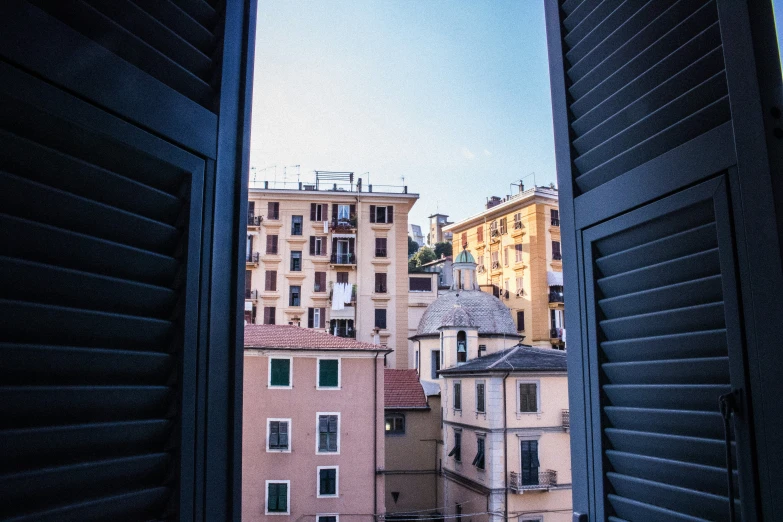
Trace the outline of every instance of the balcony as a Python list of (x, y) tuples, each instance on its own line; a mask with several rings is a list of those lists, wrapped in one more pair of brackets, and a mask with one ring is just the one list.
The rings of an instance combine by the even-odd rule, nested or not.
[(347, 218), (349, 219), (344, 218), (332, 220), (329, 223), (330, 230), (334, 232), (349, 233), (355, 231), (357, 227), (357, 221), (356, 217)]
[(257, 300), (258, 298), (258, 290), (245, 289), (245, 299)]
[(564, 293), (561, 291), (550, 291), (549, 294), (549, 303), (564, 303)]
[(559, 344), (563, 342), (564, 330), (563, 328), (550, 328), (550, 342), (553, 344)]
[(246, 264), (254, 265), (258, 265), (260, 257), (260, 254), (257, 252), (250, 252), (246, 254)]
[(356, 333), (354, 327), (343, 327), (337, 326), (332, 329), (331, 332), (334, 336), (345, 338), (351, 338), (356, 339)]
[(250, 227), (256, 227), (260, 226), (261, 222), (263, 221), (263, 217), (261, 216), (257, 216), (250, 214), (248, 214), (247, 226)]
[(552, 259), (555, 261), (561, 261), (562, 259), (562, 254), (559, 252), (554, 252), (552, 255)]
[(356, 254), (352, 253), (345, 253), (341, 254), (337, 253), (332, 253), (330, 257), (330, 263), (334, 265), (356, 265)]
[(568, 409), (564, 409), (563, 411), (562, 409), (562, 427), (564, 431), (569, 431), (570, 427), (570, 413)]
[(552, 217), (551, 220), (551, 226), (555, 226), (558, 227), (560, 226), (560, 222), (559, 218)]
[(547, 491), (551, 488), (557, 486), (557, 472), (554, 470), (545, 470), (538, 473), (535, 482), (533, 480), (523, 481), (522, 474), (514, 472), (510, 472), (509, 484), (508, 486), (510, 491), (516, 493), (521, 494), (527, 491)]
[[(352, 285), (351, 299), (350, 303), (354, 303), (356, 302), (357, 294), (357, 288), (356, 283)], [(331, 282), (329, 285), (329, 295), (328, 293), (329, 300), (332, 300), (334, 291), (334, 287), (335, 283)]]

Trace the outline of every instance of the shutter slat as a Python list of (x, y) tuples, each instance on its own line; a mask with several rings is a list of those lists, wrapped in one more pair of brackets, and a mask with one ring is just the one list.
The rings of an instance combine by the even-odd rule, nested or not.
[(132, 0), (138, 5), (184, 39), (207, 55), (211, 54), (215, 46), (215, 36), (191, 16), (170, 0)]
[[(165, 381), (173, 366), (174, 359), (171, 354), (150, 351), (128, 350), (116, 350), (97, 348), (87, 348), (64, 346), (0, 343), (0, 360), (4, 361), (0, 369), (0, 381), (8, 385), (29, 383), (34, 384), (88, 384), (95, 383), (118, 384), (149, 384)], [(135, 348), (149, 348), (141, 345)]]
[(21, 428), (90, 422), (100, 422), (160, 419), (167, 415), (167, 402), (172, 389), (165, 386), (0, 386), (0, 427), (7, 427), (10, 418), (14, 420), (13, 428)]
[(604, 410), (612, 426), (621, 429), (697, 437), (702, 436), (719, 440), (723, 439), (723, 424), (721, 415), (717, 410), (713, 412), (706, 412), (682, 410), (605, 406)]
[[(4, 490), (6, 502), (0, 510), (12, 513), (23, 511), (31, 508), (40, 509), (64, 503), (90, 499), (99, 496), (115, 494), (150, 486), (161, 480), (169, 464), (170, 456), (164, 453), (157, 453), (126, 458), (84, 463), (4, 476), (0, 476), (0, 490)], [(39, 492), (34, 495), (29, 494), (32, 486)]]
[(217, 22), (218, 14), (213, 6), (202, 0), (171, 0), (177, 5), (206, 28), (211, 30)]
[(636, 336), (647, 336), (664, 335), (683, 332), (704, 330), (720, 328), (723, 324), (723, 303), (719, 302), (651, 313), (600, 321), (600, 326), (605, 334), (616, 340), (632, 338)]
[[(622, 362), (605, 363), (600, 366), (613, 385), (605, 385), (604, 390), (616, 384), (684, 384), (688, 383), (697, 384), (729, 384), (728, 357), (714, 357), (710, 358)], [(698, 375), (694, 375), (691, 365), (698, 365), (699, 369)], [(717, 403), (717, 396), (715, 402), (711, 404), (709, 409), (714, 410)]]
[(623, 518), (609, 517), (610, 520), (653, 520), (663, 522), (711, 522), (703, 518), (686, 515), (671, 510), (648, 504), (631, 500), (620, 496), (609, 494), (608, 498), (612, 506)]
[(618, 14), (618, 11), (625, 12), (621, 7), (626, 7), (630, 4), (641, 2), (638, 0), (624, 1), (620, 0), (602, 0), (588, 13), (584, 17), (572, 16), (566, 18), (562, 23), (569, 29), (565, 41), (571, 48), (583, 40), (589, 40), (594, 44), (600, 42), (608, 30), (612, 22), (617, 23), (614, 19)]
[(700, 302), (713, 302), (721, 299), (721, 278), (719, 274), (709, 277), (629, 294), (621, 296), (599, 300), (599, 305), (605, 316), (609, 319), (626, 316), (638, 315), (659, 310), (670, 310), (694, 305)]
[(601, 349), (610, 361), (616, 362), (629, 361), (642, 361), (662, 359), (680, 359), (721, 356), (727, 354), (726, 329), (717, 329), (709, 331), (679, 333), (670, 335), (607, 341), (601, 342)]
[(729, 506), (727, 497), (702, 492), (658, 482), (628, 476), (617, 473), (611, 472), (606, 475), (617, 493), (624, 496), (693, 516), (705, 518), (709, 520), (722, 520), (726, 517)]
[(135, 421), (79, 424), (73, 425), (11, 430), (0, 430), (0, 444), (4, 449), (4, 458), (0, 464), (0, 474), (15, 469), (33, 469), (43, 466), (54, 466), (82, 460), (98, 460), (109, 456), (139, 454), (153, 451), (163, 445), (173, 425), (171, 421), (160, 419)]
[(613, 448), (617, 450), (640, 455), (656, 456), (662, 458), (717, 467), (725, 466), (725, 445), (723, 440), (695, 437), (679, 436), (668, 434), (651, 433), (613, 428), (609, 428), (604, 431)]
[[(32, 261), (92, 272), (153, 284), (170, 285), (175, 277), (179, 264), (174, 258), (59, 228), (3, 214), (0, 214), (0, 254), (27, 259)], [(58, 245), (55, 250), (51, 245)]]
[[(679, 372), (682, 384), (640, 385), (606, 385), (602, 388), (613, 405), (620, 406), (635, 406), (651, 408), (659, 407), (670, 409), (676, 408), (699, 411), (712, 411), (718, 401), (719, 396), (731, 391), (728, 382), (728, 366), (724, 360), (725, 377), (726, 385), (706, 384), (702, 385), (694, 384), (692, 380), (688, 378), (687, 372)], [(710, 378), (708, 382), (715, 382)], [(658, 376), (653, 376), (652, 381)]]

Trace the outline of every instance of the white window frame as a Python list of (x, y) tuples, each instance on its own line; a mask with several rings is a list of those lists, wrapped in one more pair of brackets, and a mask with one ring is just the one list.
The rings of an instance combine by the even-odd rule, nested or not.
[[(290, 500), (291, 496), (291, 491), (290, 480), (266, 480), (265, 483), (265, 502), (264, 500), (265, 515), (272, 516), (278, 515), (283, 516), (290, 516), (291, 508), (291, 504)], [(269, 491), (268, 486), (271, 484), (287, 484), (287, 502), (286, 504), (287, 508), (287, 512), (270, 512), (268, 509), (268, 499)]]
[[(381, 224), (385, 224), (388, 223), (388, 207), (384, 205), (379, 205), (375, 207), (375, 223)], [(382, 222), (379, 218), (379, 209), (383, 209), (383, 220)]]
[[(315, 427), (315, 455), (340, 455), (341, 445), (341, 429), (342, 425), (340, 412), (316, 412)], [(319, 422), (320, 416), (329, 416), (332, 415), (336, 415), (338, 420), (337, 433), (337, 452), (319, 451), (319, 441), (320, 437), (319, 426)]]
[[(337, 204), (338, 208), (337, 217), (338, 221), (345, 220), (350, 220), (350, 204)], [(343, 213), (343, 209), (345, 210)]]
[[(316, 385), (316, 390), (341, 390), (342, 386), (342, 380), (341, 376), (342, 366), (341, 358), (337, 357), (319, 357), (317, 360)], [(320, 384), (320, 367), (321, 361), (325, 360), (336, 360), (338, 363), (338, 382), (336, 387), (322, 387)], [(339, 428), (339, 420), (338, 422), (338, 430)]]
[[(517, 379), (516, 382), (515, 394), (516, 396), (516, 412), (518, 415), (523, 414), (541, 414), (541, 387), (540, 380), (536, 379)], [(521, 406), (519, 398), (519, 384), (536, 384), (536, 411), (533, 412), (521, 411)]]
[[(292, 418), (267, 418), (266, 429), (266, 453), (291, 453), (292, 443)], [(288, 422), (288, 449), (282, 449), (270, 448), (271, 422)]]
[(519, 263), (523, 262), (523, 252), (522, 243), (515, 243), (514, 245), (515, 259), (515, 263)]
[(319, 256), (324, 255), (324, 240), (325, 238), (320, 236), (316, 236), (314, 239), (314, 255)]
[[(339, 498), (339, 465), (328, 465), (326, 466), (317, 466), (316, 482), (316, 498)], [(332, 469), (336, 470), (335, 477), (335, 495), (324, 495), (320, 493), (320, 471), (327, 469)]]
[(313, 328), (322, 328), (321, 321), (321, 308), (317, 307), (313, 307)]
[(324, 218), (324, 204), (316, 204), (315, 207), (315, 218), (317, 218), (313, 221), (319, 222), (324, 221), (323, 216)]
[[(293, 356), (268, 356), (268, 376), (267, 383), (268, 389), (292, 389), (293, 379)], [(271, 385), (272, 367), (272, 359), (276, 360), (281, 359), (287, 359), (289, 362), (289, 386)]]

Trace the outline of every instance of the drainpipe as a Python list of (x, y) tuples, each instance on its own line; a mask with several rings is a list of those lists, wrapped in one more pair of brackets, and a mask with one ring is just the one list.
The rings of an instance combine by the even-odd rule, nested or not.
[(506, 381), (511, 372), (505, 374), (503, 381), (503, 422), (504, 456), (504, 493), (505, 497), (504, 506), (504, 520), (508, 521), (508, 478), (509, 474), (508, 465), (508, 455), (507, 432), (507, 412), (506, 389)]
[(376, 522), (378, 518), (378, 513), (377, 492), (378, 486), (377, 482), (378, 478), (378, 461), (377, 448), (378, 436), (377, 432), (378, 402), (377, 381), (378, 373), (378, 358), (379, 352), (376, 352), (374, 360), (374, 365), (373, 369), (374, 373), (374, 384), (373, 405), (375, 411), (373, 417), (373, 439), (374, 467), (373, 471), (374, 485), (374, 496), (373, 500), (374, 506), (373, 511)]

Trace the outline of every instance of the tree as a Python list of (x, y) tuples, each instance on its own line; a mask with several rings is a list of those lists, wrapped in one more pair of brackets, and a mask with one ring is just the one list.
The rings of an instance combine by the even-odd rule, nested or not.
[(418, 243), (412, 238), (408, 235), (408, 255), (410, 256), (418, 251), (419, 247)]
[(436, 258), (440, 258), (444, 256), (450, 256), (453, 254), (453, 250), (452, 243), (447, 241), (443, 241), (445, 242), (440, 242), (435, 244), (434, 251)]
[(419, 267), (429, 262), (434, 261), (436, 258), (435, 252), (429, 247), (425, 246), (420, 248), (416, 254), (414, 254), (413, 258), (416, 262), (416, 267)]

